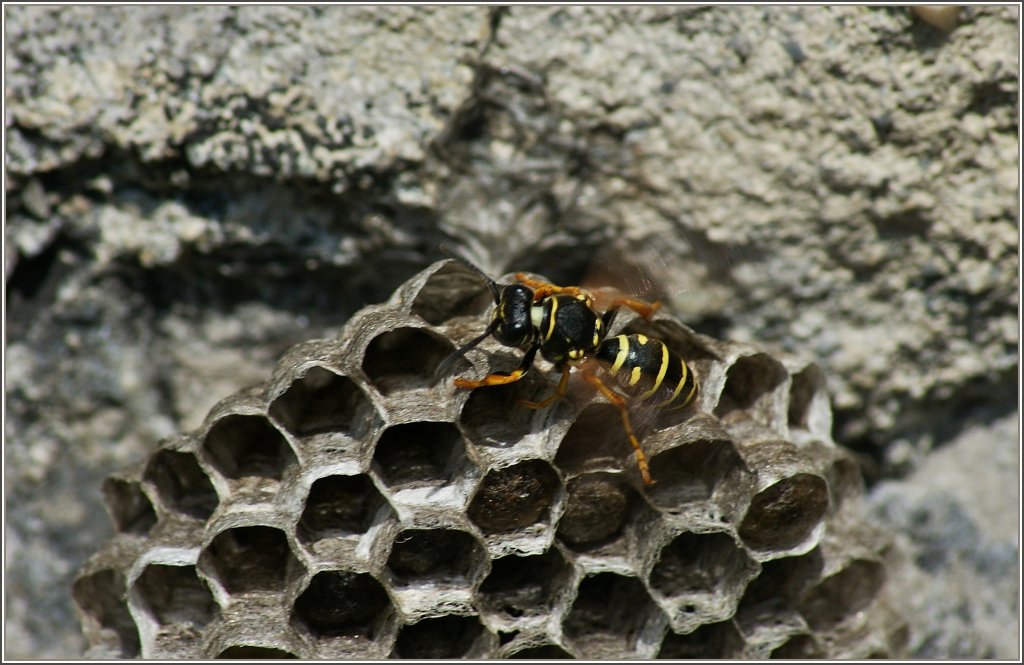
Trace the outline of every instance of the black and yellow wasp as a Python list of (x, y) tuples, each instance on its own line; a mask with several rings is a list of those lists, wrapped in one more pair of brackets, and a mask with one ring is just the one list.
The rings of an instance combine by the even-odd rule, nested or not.
[(523, 349), (525, 353), (518, 367), (510, 372), (493, 373), (479, 380), (457, 378), (453, 381), (458, 388), (475, 388), (508, 384), (520, 380), (531, 367), (538, 352), (561, 372), (561, 379), (554, 394), (541, 402), (519, 401), (523, 405), (537, 409), (547, 407), (567, 394), (570, 371), (574, 368), (612, 404), (618, 408), (625, 431), (634, 450), (643, 483), (652, 484), (648, 463), (630, 423), (626, 397), (609, 387), (596, 371), (600, 369), (615, 380), (619, 387), (638, 400), (657, 400), (655, 407), (683, 408), (690, 403), (698, 392), (696, 379), (683, 359), (659, 340), (640, 334), (607, 336), (620, 307), (626, 306), (646, 318), (654, 314), (661, 305), (622, 296), (602, 296), (607, 302), (599, 313), (598, 293), (576, 286), (561, 286), (532, 279), (523, 273), (516, 273), (516, 283), (500, 285), (467, 260), (446, 248), (445, 252), (484, 278), (496, 302), (486, 330), (450, 355), (437, 369), (438, 376), (446, 374), (454, 362), (491, 335), (502, 345)]

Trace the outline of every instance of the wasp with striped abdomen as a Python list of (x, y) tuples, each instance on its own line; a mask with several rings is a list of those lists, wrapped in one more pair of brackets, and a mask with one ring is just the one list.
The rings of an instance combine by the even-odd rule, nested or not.
[[(656, 400), (655, 406), (661, 408), (683, 408), (692, 401), (698, 390), (696, 379), (683, 359), (661, 341), (641, 334), (607, 336), (620, 308), (627, 307), (648, 319), (661, 305), (618, 295), (601, 297), (606, 303), (599, 303), (599, 293), (577, 286), (559, 286), (517, 273), (515, 283), (499, 285), (476, 266), (449, 250), (451, 256), (482, 277), (491, 291), (495, 304), (486, 330), (450, 355), (438, 368), (438, 375), (444, 375), (456, 360), (490, 336), (503, 345), (522, 349), (525, 353), (518, 367), (508, 372), (496, 372), (478, 380), (455, 378), (457, 388), (469, 389), (508, 384), (520, 380), (532, 366), (538, 352), (562, 374), (554, 395), (538, 402), (519, 400), (529, 408), (545, 408), (567, 394), (570, 373), (574, 368), (619, 411), (624, 429), (634, 452), (643, 481), (647, 485), (653, 484), (646, 457), (632, 428), (627, 406), (629, 399)], [(628, 397), (609, 387), (600, 374), (610, 376)]]

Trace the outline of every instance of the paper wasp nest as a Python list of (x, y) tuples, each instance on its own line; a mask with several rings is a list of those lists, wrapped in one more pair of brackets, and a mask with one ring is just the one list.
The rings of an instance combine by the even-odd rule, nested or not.
[(683, 356), (701, 381), (699, 398), (684, 414), (633, 415), (657, 484), (644, 487), (616, 411), (589, 387), (573, 383), (569, 396), (543, 411), (523, 408), (516, 399), (539, 399), (552, 392), (558, 375), (542, 364), (515, 385), (457, 391), (451, 377), (516, 367), (520, 354), (489, 341), (463, 359), (450, 376), (435, 382), (434, 370), (458, 345), (482, 332), (492, 302), (480, 278), (450, 259), (434, 265), (402, 286), (387, 304), (367, 307), (352, 318), (339, 339), (308, 342), (289, 350), (268, 382), (225, 399), (212, 410), (201, 429), (164, 442), (144, 463), (108, 478), (103, 490), (118, 533), (82, 570), (72, 590), (93, 655), (156, 658), (265, 657), (338, 658), (365, 657), (668, 658), (861, 657), (898, 655), (906, 632), (891, 614), (884, 587), (889, 563), (883, 540), (859, 518), (859, 468), (830, 438), (831, 416), (822, 374), (815, 366), (792, 365), (750, 347), (711, 340), (660, 313), (649, 320), (621, 316), (620, 327), (660, 338)]

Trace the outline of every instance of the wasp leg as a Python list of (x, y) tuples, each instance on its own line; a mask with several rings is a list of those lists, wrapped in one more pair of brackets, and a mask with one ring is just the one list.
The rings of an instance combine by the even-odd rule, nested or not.
[(622, 307), (623, 305), (633, 310), (645, 318), (649, 318), (661, 308), (661, 303), (656, 301), (651, 303), (644, 301), (625, 297), (621, 297), (612, 301), (608, 308), (609, 311), (615, 311)]
[(644, 484), (649, 486), (655, 483), (650, 475), (648, 461), (632, 428), (629, 420), (625, 399), (602, 382), (600, 378), (585, 369), (581, 373), (585, 380), (596, 388), (604, 395), (606, 399), (619, 409), (623, 425), (633, 449)]
[(562, 367), (562, 376), (558, 386), (554, 394), (542, 401), (536, 402), (525, 400), (517, 400), (517, 403), (533, 409), (540, 409), (545, 408), (566, 395), (570, 371), (569, 365)]
[(577, 296), (584, 292), (580, 287), (563, 287), (547, 282), (531, 279), (524, 273), (516, 273), (516, 280), (532, 289), (534, 292), (533, 302), (538, 302), (543, 299), (555, 294), (561, 294)]
[(459, 388), (477, 388), (487, 386), (503, 385), (515, 382), (521, 379), (524, 374), (529, 370), (539, 347), (534, 345), (526, 354), (517, 368), (511, 372), (505, 373), (495, 373), (487, 376), (480, 380), (473, 380), (458, 378), (454, 379), (454, 385)]

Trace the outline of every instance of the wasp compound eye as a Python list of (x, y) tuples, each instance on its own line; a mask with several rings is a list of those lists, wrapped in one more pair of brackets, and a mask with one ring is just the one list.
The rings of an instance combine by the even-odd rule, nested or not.
[(533, 291), (522, 285), (514, 284), (506, 286), (502, 289), (500, 301), (496, 308), (496, 319), (499, 325), (494, 334), (495, 339), (506, 346), (519, 347), (531, 340), (533, 327), (531, 319), (531, 310), (533, 303)]
[[(90, 654), (204, 660), (220, 657), (327, 659), (442, 658), (727, 659), (902, 657), (906, 635), (887, 581), (903, 576), (885, 538), (864, 519), (858, 465), (831, 438), (831, 413), (821, 369), (698, 334), (666, 314), (627, 301), (640, 317), (610, 335), (606, 307), (596, 307), (583, 290), (531, 280), (502, 288), (504, 322), (526, 327), (531, 340), (516, 371), (504, 365), (519, 351), (485, 352), (477, 346), (491, 331), (479, 297), (474, 308), (424, 307), (424, 301), (460, 291), (477, 274), (444, 260), (399, 286), (399, 296), (355, 313), (336, 340), (312, 340), (289, 349), (265, 382), (220, 400), (197, 430), (166, 438), (147, 459), (109, 477), (102, 490), (117, 534), (81, 568), (71, 589)], [(474, 382), (426, 381), (438, 358), (454, 349), (455, 362), (473, 347), (472, 363), (494, 373)], [(515, 385), (538, 354), (556, 358), (563, 352), (568, 360)], [(623, 419), (649, 462), (650, 485), (643, 482)], [(543, 397), (548, 388), (566, 401), (518, 402)], [(588, 367), (601, 386), (575, 379)], [(447, 363), (454, 377), (471, 362)]]

